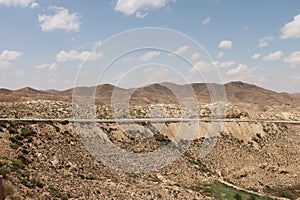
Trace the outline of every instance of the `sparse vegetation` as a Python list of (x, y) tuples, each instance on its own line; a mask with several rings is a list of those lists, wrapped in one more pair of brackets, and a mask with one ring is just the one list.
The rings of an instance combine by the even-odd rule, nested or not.
[(24, 178), (23, 180), (22, 178), (21, 184), (22, 184), (27, 187), (30, 188), (38, 187), (39, 188), (43, 188), (43, 183), (42, 183), (36, 179), (34, 178)]
[(97, 178), (93, 177), (87, 176), (83, 174), (78, 174), (78, 177), (82, 179), (89, 180), (94, 180)]
[(22, 141), (24, 138), (20, 135), (16, 135), (15, 138), (16, 139), (20, 141)]
[(3, 175), (1, 176), (6, 177), (7, 173), (8, 175), (9, 169), (7, 166), (9, 165), (5, 162), (0, 162), (0, 175)]
[(256, 199), (257, 200), (272, 200), (271, 198), (263, 197), (258, 196), (250, 194), (244, 191), (242, 191), (236, 190), (221, 183), (217, 182), (215, 182), (215, 183), (207, 185), (203, 187), (201, 186), (197, 188), (196, 187), (197, 191), (201, 191), (207, 194), (213, 195), (214, 197), (218, 199), (235, 200), (248, 200), (248, 199), (252, 200)]
[(24, 144), (22, 142), (15, 137), (9, 137), (9, 140), (13, 143), (19, 146), (22, 146)]
[(48, 189), (50, 190), (49, 191), (51, 195), (51, 197), (56, 198), (54, 197), (58, 198), (62, 198), (62, 195), (59, 190), (56, 189), (52, 187)]
[[(157, 129), (149, 123), (140, 123), (140, 126), (146, 126), (147, 131), (137, 128), (133, 128), (132, 135), (122, 132), (119, 126), (113, 123), (106, 123), (100, 125), (112, 142), (123, 150), (129, 150), (137, 154), (143, 152), (152, 153), (165, 145), (179, 152), (185, 152), (178, 160), (151, 174), (138, 174), (124, 173), (106, 166), (104, 162), (97, 160), (86, 149), (80, 139), (81, 134), (76, 134), (76, 127), (66, 121), (60, 122), (48, 122), (6, 123), (0, 138), (1, 152), (0, 173), (7, 181), (13, 185), (17, 195), (34, 199), (56, 199), (83, 198), (98, 199), (94, 196), (100, 196), (104, 199), (114, 198), (119, 199), (127, 199), (131, 196), (146, 195), (154, 199), (174, 198), (181, 199), (208, 198), (232, 200), (265, 200), (269, 199), (241, 191), (237, 190), (217, 182), (209, 185), (202, 184), (216, 180), (220, 177), (231, 183), (241, 183), (240, 187), (247, 188), (247, 191), (262, 192), (258, 180), (263, 185), (279, 186), (283, 180), (290, 185), (297, 180), (292, 172), (299, 170), (296, 160), (298, 152), (298, 146), (287, 145), (290, 144), (288, 135), (274, 133), (280, 133), (276, 124), (267, 126), (269, 132), (274, 131), (272, 135), (263, 132), (258, 122), (249, 126), (241, 123), (221, 133), (220, 138), (214, 148), (206, 158), (199, 159), (199, 149), (206, 137), (202, 136), (192, 141), (175, 139), (172, 131), (176, 129), (177, 124), (166, 126), (166, 129)], [(26, 113), (29, 106), (32, 111), (31, 117), (37, 117), (70, 119), (64, 108), (71, 104), (65, 103), (57, 104), (51, 101), (42, 102), (23, 102), (20, 107), (16, 102), (13, 112), (20, 118), (30, 116)], [(263, 192), (274, 195), (295, 199), (299, 191), (299, 187), (279, 189), (269, 188)], [(100, 118), (110, 118), (105, 106), (97, 113)], [(245, 145), (254, 137), (261, 142), (260, 146), (253, 142), (253, 146)], [(247, 136), (240, 139), (238, 130), (245, 127)], [(279, 167), (275, 164), (288, 158), (295, 161), (284, 163)], [(114, 158), (121, 163), (127, 158), (118, 155)], [(136, 117), (144, 117), (145, 112), (133, 112)], [(146, 183), (151, 193), (146, 193), (141, 183)], [(237, 118), (241, 114), (237, 107), (233, 116)], [(177, 108), (173, 105), (174, 113), (169, 112), (176, 117)], [(155, 162), (148, 163), (150, 167), (160, 164)], [(171, 157), (159, 157), (160, 161)], [(82, 124), (82, 128), (88, 128), (87, 124)], [(16, 107), (23, 108), (19, 113)], [(116, 155), (113, 149), (110, 155)], [(185, 147), (189, 147), (187, 151), (183, 151)], [(142, 106), (140, 110), (147, 111)], [(185, 134), (189, 134), (188, 127)], [(97, 187), (100, 183), (102, 187)]]
[(17, 171), (21, 169), (25, 169), (26, 166), (21, 162), (18, 160), (15, 161), (14, 160), (10, 166), (11, 170), (13, 171)]
[(211, 172), (207, 167), (206, 165), (202, 163), (199, 159), (196, 160), (192, 158), (189, 158), (190, 163), (196, 165), (198, 165), (199, 166), (201, 171), (207, 173), (211, 173)]
[(255, 200), (257, 199), (253, 196), (251, 196), (251, 197), (246, 200)]
[(29, 138), (28, 137), (36, 135), (36, 132), (33, 131), (25, 128), (22, 128), (21, 131), (21, 136), (25, 138)]
[(276, 196), (287, 198), (293, 200), (294, 200), (300, 197), (300, 184), (296, 185), (295, 185), (291, 187), (281, 188), (275, 188), (273, 189), (269, 188), (268, 187), (267, 192)]
[(17, 171), (22, 169), (22, 170), (26, 168), (26, 167), (29, 163), (29, 161), (23, 156), (18, 156), (12, 163), (10, 166), (11, 170), (13, 171)]
[(234, 199), (237, 200), (242, 200), (243, 199), (241, 195), (238, 193), (237, 192), (234, 196)]
[(154, 137), (156, 140), (156, 141), (160, 142), (164, 144), (168, 144), (170, 141), (167, 136), (165, 136), (161, 134), (155, 134)]
[(27, 160), (28, 159), (23, 156), (21, 155), (17, 157), (17, 161), (18, 160), (24, 165), (28, 165), (29, 163), (29, 161)]
[(10, 126), (13, 130), (13, 134), (16, 136), (12, 136), (8, 139), (15, 145), (11, 145), (11, 148), (16, 149), (19, 147), (17, 146), (23, 146), (24, 143), (32, 143), (33, 141), (32, 135), (33, 136), (37, 133), (29, 129), (23, 128), (22, 128), (19, 133), (16, 128), (14, 126)]
[(64, 196), (61, 197), (61, 200), (68, 200), (69, 198), (68, 197), (64, 195)]

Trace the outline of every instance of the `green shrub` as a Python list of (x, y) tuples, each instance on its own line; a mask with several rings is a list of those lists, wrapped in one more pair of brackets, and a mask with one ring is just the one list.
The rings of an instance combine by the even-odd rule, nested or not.
[(43, 188), (43, 184), (39, 181), (37, 179), (31, 178), (33, 179), (25, 178), (23, 180), (22, 178), (21, 184), (22, 184), (27, 187), (29, 188), (40, 187), (38, 188)]
[(25, 139), (26, 138), (30, 136), (32, 136), (36, 134), (34, 131), (24, 128), (22, 128), (21, 131), (21, 137), (22, 135)]
[(64, 196), (61, 197), (61, 200), (68, 200), (69, 198), (68, 197), (64, 195)]
[(2, 175), (5, 179), (6, 175), (10, 172), (8, 172), (8, 168), (6, 167), (7, 165), (8, 164), (4, 162), (0, 162), (0, 175)]
[(19, 145), (17, 146), (21, 146), (24, 144), (15, 137), (10, 137), (9, 140), (13, 143)]
[(4, 163), (6, 162), (1, 162), (0, 160), (0, 168), (8, 164)]
[(29, 161), (23, 156), (18, 156), (12, 163), (10, 166), (11, 170), (13, 171), (17, 171), (21, 169), (25, 169), (26, 167), (29, 163)]
[(24, 138), (22, 136), (18, 135), (16, 135), (15, 138), (20, 141), (22, 141)]
[(29, 163), (28, 159), (21, 155), (17, 157), (17, 161), (18, 159), (22, 164), (26, 165), (30, 164)]
[(234, 196), (234, 199), (238, 200), (242, 200), (242, 196), (238, 193), (237, 192)]
[(52, 197), (55, 198), (56, 197), (57, 198), (61, 198), (62, 196), (59, 190), (58, 190), (54, 188), (50, 188), (49, 190), (51, 191), (49, 191)]
[(257, 199), (258, 200), (271, 200), (271, 198), (254, 195), (241, 190), (237, 190), (219, 182), (214, 182), (216, 183), (209, 184), (205, 186), (203, 186), (203, 188), (201, 191), (206, 194), (210, 194), (217, 199), (240, 200), (253, 200)]
[(2, 168), (0, 168), (0, 175), (4, 177), (5, 178), (8, 173), (8, 171), (6, 169)]
[(25, 169), (26, 166), (24, 165), (18, 161), (13, 161), (11, 165), (12, 166), (10, 166), (12, 171), (17, 171), (21, 169)]

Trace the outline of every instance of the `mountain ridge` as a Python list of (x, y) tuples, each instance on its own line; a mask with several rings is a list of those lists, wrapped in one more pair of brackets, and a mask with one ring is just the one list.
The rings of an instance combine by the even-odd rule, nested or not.
[[(87, 87), (79, 87), (61, 91), (57, 90), (50, 90), (46, 91), (38, 90), (28, 87), (23, 88), (16, 90), (0, 89), (0, 102), (20, 101), (41, 100), (53, 100), (72, 101), (72, 95), (82, 95), (86, 96), (95, 95), (96, 104), (111, 104), (112, 97), (114, 102), (122, 101), (128, 98), (132, 104), (138, 104), (179, 103), (179, 99), (188, 98), (192, 96), (196, 97), (200, 103), (207, 103), (211, 102), (209, 87), (221, 86), (223, 85), (212, 83), (196, 83), (181, 85), (168, 82), (164, 83), (157, 83), (138, 88), (131, 88), (127, 89), (108, 84), (103, 84), (96, 87), (95, 86)], [(235, 104), (249, 104), (262, 107), (267, 106), (282, 106), (286, 105), (294, 107), (300, 107), (300, 96), (287, 93), (280, 93), (251, 84), (245, 83), (240, 81), (225, 83), (224, 86), (226, 97), (226, 101)]]

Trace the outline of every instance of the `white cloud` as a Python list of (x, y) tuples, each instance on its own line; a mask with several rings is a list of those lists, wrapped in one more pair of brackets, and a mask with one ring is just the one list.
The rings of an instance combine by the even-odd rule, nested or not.
[(194, 65), (195, 66), (189, 69), (191, 70), (189, 70), (191, 74), (194, 74), (206, 72), (210, 72), (214, 69), (214, 65), (213, 67), (212, 63), (208, 63), (204, 61), (200, 61), (198, 62)]
[(155, 57), (160, 55), (160, 52), (158, 51), (150, 51), (152, 52), (148, 52), (143, 55), (138, 59), (141, 61), (147, 61), (153, 59)]
[(35, 69), (42, 70), (49, 70), (50, 71), (56, 69), (58, 66), (55, 62), (51, 64), (42, 64), (35, 67)]
[(174, 52), (168, 54), (168, 56), (181, 55), (183, 54), (188, 50), (189, 46), (187, 45), (180, 47)]
[(281, 59), (282, 55), (283, 57), (283, 53), (280, 49), (280, 51), (277, 51), (273, 53), (271, 53), (268, 55), (262, 58), (262, 61), (273, 61)]
[(277, 38), (274, 36), (269, 36), (265, 37), (261, 39), (260, 40), (258, 46), (262, 48), (265, 47), (269, 46), (269, 42), (274, 40)]
[(228, 40), (224, 40), (219, 43), (219, 48), (227, 50), (231, 49), (233, 45), (232, 41)]
[(255, 60), (260, 58), (261, 56), (261, 54), (260, 53), (256, 53), (252, 56), (253, 57), (251, 58)]
[(214, 64), (214, 65), (219, 68), (227, 68), (231, 67), (237, 63), (234, 61), (230, 61), (220, 62), (216, 61), (212, 63)]
[(98, 47), (102, 45), (102, 41), (100, 40), (94, 43), (95, 48), (96, 47)]
[(18, 58), (22, 56), (23, 53), (18, 51), (14, 51), (4, 50), (0, 55), (0, 69), (8, 68), (12, 66), (12, 64), (8, 61), (14, 61), (18, 59)]
[(128, 16), (134, 14), (137, 16), (135, 17), (143, 18), (147, 15), (150, 9), (156, 9), (164, 7), (167, 3), (172, 2), (177, 2), (174, 0), (117, 0), (114, 10), (122, 13)]
[(33, 2), (30, 6), (31, 8), (35, 8), (39, 7), (39, 4), (35, 2)]
[(295, 51), (297, 52), (294, 52), (287, 57), (283, 60), (286, 66), (293, 67), (298, 67), (296, 66), (300, 67), (300, 51)]
[(56, 13), (53, 15), (40, 15), (38, 16), (38, 20), (41, 24), (40, 26), (42, 30), (43, 31), (48, 32), (56, 30), (75, 31), (79, 31), (81, 25), (80, 18), (78, 14), (79, 13), (69, 13), (69, 10), (65, 8), (61, 7), (50, 6), (52, 7), (48, 8)]
[(201, 58), (202, 54), (201, 52), (196, 52), (198, 53), (194, 53), (191, 57), (191, 60), (197, 60)]
[(254, 76), (254, 73), (257, 69), (257, 67), (249, 67), (246, 65), (241, 64), (236, 68), (228, 70), (226, 74), (230, 76), (235, 76), (235, 78), (240, 79), (245, 79), (250, 78)]
[(295, 38), (300, 38), (300, 14), (296, 15), (298, 16), (294, 16), (294, 19), (290, 22), (286, 23), (282, 29), (281, 30), (281, 37), (282, 39)]
[(216, 57), (218, 59), (220, 59), (225, 56), (225, 52), (221, 51), (221, 53), (220, 51)]
[(259, 41), (259, 42), (258, 46), (262, 48), (265, 47), (267, 47), (269, 45), (268, 42), (262, 39)]
[(127, 62), (138, 61), (142, 61), (140, 62), (147, 61), (148, 61), (154, 58), (155, 57), (160, 55), (160, 51), (150, 51), (152, 52), (148, 52), (144, 54), (139, 57), (128, 57), (123, 59), (123, 61)]
[(63, 51), (59, 52), (56, 56), (56, 60), (60, 62), (75, 61), (75, 60), (80, 61), (94, 61), (99, 59), (102, 55), (102, 53), (98, 53), (95, 51), (90, 51), (92, 52), (87, 51), (79, 52), (75, 50), (70, 50), (69, 52)]
[(8, 7), (20, 7), (24, 8), (27, 7), (34, 8), (38, 7), (38, 3), (34, 0), (0, 0), (0, 4), (4, 5)]
[(218, 62), (219, 61), (211, 62), (199, 61), (194, 65), (195, 66), (189, 69), (191, 70), (189, 70), (191, 74), (197, 74), (199, 71), (200, 73), (207, 72), (212, 72), (216, 67), (221, 68), (228, 68), (236, 64), (236, 62), (234, 61)]
[(143, 19), (149, 14), (147, 12), (143, 13), (139, 11), (136, 12), (136, 17), (142, 19)]
[(16, 60), (20, 57), (22, 56), (22, 52), (17, 51), (13, 51), (5, 50), (1, 53), (0, 58), (3, 61), (12, 61)]
[(208, 17), (202, 21), (202, 25), (203, 23), (205, 25), (210, 23), (210, 17)]

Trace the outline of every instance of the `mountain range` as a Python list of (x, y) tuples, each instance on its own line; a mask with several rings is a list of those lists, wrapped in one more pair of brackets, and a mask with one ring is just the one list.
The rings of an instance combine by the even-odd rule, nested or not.
[[(188, 85), (180, 85), (172, 83), (161, 83), (159, 84), (154, 84), (139, 88), (134, 88), (126, 89), (107, 84), (100, 85), (96, 87), (79, 87), (74, 89), (70, 89), (62, 91), (54, 90), (38, 90), (28, 87), (16, 90), (0, 89), (0, 102), (9, 102), (35, 100), (51, 100), (72, 101), (73, 90), (76, 93), (88, 92), (87, 95), (91, 95), (95, 92), (96, 103), (102, 105), (106, 105), (110, 104), (113, 96), (115, 101), (129, 98), (131, 103), (138, 104), (176, 103), (178, 103), (178, 98), (183, 97), (189, 98), (190, 92), (189, 88), (193, 89), (194, 93), (198, 99), (199, 103), (209, 103), (211, 100), (208, 88), (215, 86), (223, 86), (217, 84), (207, 83), (195, 83)], [(241, 82), (231, 82), (224, 85), (226, 96), (226, 102), (234, 104), (253, 105), (257, 106), (260, 109), (267, 106), (278, 106), (286, 109), (291, 108), (300, 108), (300, 94), (279, 93), (250, 84)]]

